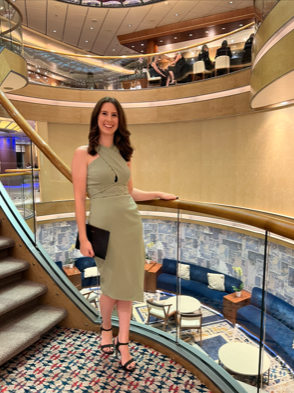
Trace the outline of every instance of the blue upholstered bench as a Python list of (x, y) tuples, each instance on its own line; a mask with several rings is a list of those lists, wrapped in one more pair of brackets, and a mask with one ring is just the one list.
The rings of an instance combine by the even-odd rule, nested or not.
[[(265, 329), (265, 343), (274, 351), (294, 370), (294, 350), (292, 346), (294, 338), (294, 307), (270, 293), (267, 293), (265, 297), (266, 318)], [(250, 305), (243, 307), (237, 311), (237, 322), (258, 337), (260, 336), (261, 314), (262, 289), (255, 287), (252, 291)]]
[[(223, 312), (223, 297), (234, 292), (232, 286), (240, 287), (241, 281), (231, 276), (225, 275), (225, 293), (208, 288), (208, 284), (207, 273), (220, 274), (219, 272), (190, 263), (182, 262), (182, 263), (190, 266), (190, 280), (181, 279), (181, 294), (197, 298), (200, 302), (220, 312)], [(163, 259), (162, 268), (162, 272), (157, 279), (157, 288), (163, 290), (174, 293), (177, 291), (177, 261), (170, 259)]]

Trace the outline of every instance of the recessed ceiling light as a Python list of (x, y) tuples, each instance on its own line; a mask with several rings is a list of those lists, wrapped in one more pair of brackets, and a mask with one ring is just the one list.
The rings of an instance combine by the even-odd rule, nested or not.
[(189, 36), (193, 36), (193, 34), (189, 34)]
[(131, 27), (133, 25), (129, 24), (128, 23), (128, 27)]
[(145, 51), (142, 50), (141, 52), (143, 53)]
[(53, 30), (54, 33), (56, 33), (56, 30)]
[(88, 43), (88, 40), (84, 41), (87, 43)]
[(115, 51), (115, 49), (112, 50)]
[(141, 44), (141, 46), (144, 46), (144, 44)]
[(94, 27), (90, 27), (91, 31), (93, 28)]
[(177, 39), (177, 37), (174, 37), (174, 39)]
[(176, 12), (175, 16), (179, 16), (178, 12), (177, 14)]
[(231, 1), (228, 3), (232, 4), (235, 2)]
[(238, 25), (241, 27), (244, 25), (242, 24)]
[(233, 41), (235, 40), (231, 40), (231, 43), (235, 42)]
[(225, 30), (227, 28), (223, 27), (222, 30)]
[(209, 31), (204, 32), (207, 33), (209, 33)]
[(158, 41), (162, 43), (164, 41), (162, 40)]
[(132, 46), (133, 49), (135, 46)]

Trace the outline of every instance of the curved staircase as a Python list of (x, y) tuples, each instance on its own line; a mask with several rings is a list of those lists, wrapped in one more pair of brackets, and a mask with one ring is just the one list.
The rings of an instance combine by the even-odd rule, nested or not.
[(40, 339), (40, 337), (66, 317), (68, 313), (66, 309), (39, 304), (40, 296), (47, 292), (47, 288), (45, 285), (23, 279), (22, 273), (30, 268), (30, 264), (26, 261), (14, 258), (10, 256), (15, 244), (13, 239), (2, 236), (0, 236), (0, 349), (0, 365), (7, 361), (32, 344)]

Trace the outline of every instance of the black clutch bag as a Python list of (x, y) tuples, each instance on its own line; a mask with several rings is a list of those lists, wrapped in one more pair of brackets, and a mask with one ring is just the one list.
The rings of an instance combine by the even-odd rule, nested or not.
[[(96, 227), (89, 225), (91, 224), (86, 224), (86, 231), (87, 237), (91, 244), (94, 252), (95, 256), (105, 260), (106, 256), (110, 233), (109, 231)], [(76, 249), (80, 249), (79, 233), (77, 236), (76, 245)]]

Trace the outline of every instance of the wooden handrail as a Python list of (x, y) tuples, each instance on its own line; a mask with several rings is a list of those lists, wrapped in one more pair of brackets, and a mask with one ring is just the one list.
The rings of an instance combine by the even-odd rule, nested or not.
[(6, 169), (5, 172), (10, 173), (20, 173), (24, 172), (31, 173), (32, 169), (34, 171), (40, 171), (40, 169), (38, 168), (28, 168), (24, 169)]

